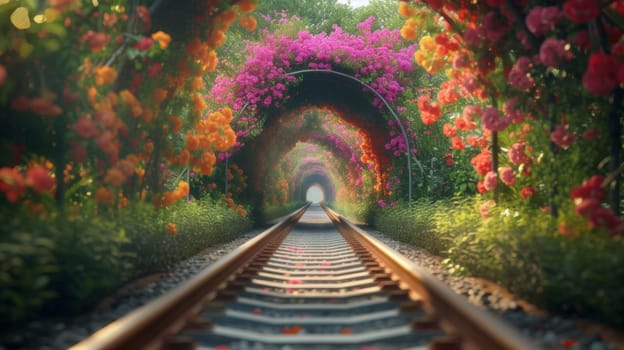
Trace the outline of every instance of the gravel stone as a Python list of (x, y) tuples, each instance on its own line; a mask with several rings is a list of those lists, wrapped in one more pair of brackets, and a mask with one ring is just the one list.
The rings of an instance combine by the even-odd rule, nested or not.
[[(556, 315), (549, 315), (511, 293), (489, 281), (486, 283), (480, 279), (455, 275), (442, 265), (442, 258), (435, 256), (420, 248), (396, 241), (376, 231), (368, 230), (371, 235), (397, 251), (446, 284), (457, 293), (465, 297), (469, 302), (502, 318), (539, 343), (547, 350), (557, 350), (570, 349), (605, 350), (624, 349), (624, 347), (609, 342), (596, 332), (588, 330), (575, 320)], [(174, 288), (223, 256), (258, 234), (261, 230), (253, 230), (230, 242), (208, 248), (199, 254), (179, 263), (156, 281), (131, 290), (119, 296), (104, 309), (98, 309), (79, 317), (60, 321), (34, 321), (25, 326), (23, 332), (3, 338), (0, 334), (0, 350), (26, 349), (47, 350), (65, 349), (87, 337), (99, 329)], [(250, 344), (249, 349), (256, 348)]]
[[(624, 349), (621, 333), (617, 340), (610, 341), (603, 339), (602, 335), (590, 330), (582, 325), (591, 322), (583, 320), (578, 320), (557, 315), (551, 315), (490, 281), (485, 282), (481, 279), (454, 275), (441, 264), (442, 258), (433, 255), (421, 248), (411, 246), (388, 237), (379, 232), (362, 227), (372, 236), (397, 251), (429, 273), (443, 282), (458, 294), (464, 296), (471, 303), (506, 320), (510, 324), (519, 329), (519, 331), (535, 341), (548, 350), (561, 350), (565, 349), (582, 350), (605, 350)], [(595, 323), (596, 328), (607, 328), (602, 325)]]

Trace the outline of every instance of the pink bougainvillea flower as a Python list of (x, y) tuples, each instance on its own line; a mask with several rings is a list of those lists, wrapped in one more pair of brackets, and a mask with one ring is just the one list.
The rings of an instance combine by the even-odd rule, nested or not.
[(497, 182), (498, 177), (497, 173), (493, 171), (491, 171), (486, 174), (483, 182), (484, 186), (487, 191), (490, 191), (495, 189), (497, 185), (498, 180)]
[(555, 130), (551, 134), (551, 141), (556, 144), (559, 148), (565, 149), (569, 148), (572, 144), (574, 144), (576, 140), (576, 135), (573, 133), (568, 131), (568, 126), (566, 125), (560, 124), (555, 127)]
[(521, 90), (525, 90), (529, 89), (534, 86), (534, 79), (530, 76), (529, 71), (531, 67), (531, 61), (528, 57), (522, 56), (517, 59), (509, 73), (507, 79), (510, 84), (514, 87)]
[(511, 186), (515, 183), (516, 179), (515, 174), (512, 168), (510, 167), (504, 167), (500, 169), (500, 177), (502, 182), (509, 186)]
[(542, 44), (540, 48), (539, 58), (541, 63), (548, 67), (558, 67), (562, 61), (568, 61), (574, 58), (574, 56), (568, 48), (570, 44), (567, 44), (565, 40), (560, 40), (552, 38), (547, 38)]
[(535, 6), (529, 12), (526, 18), (525, 22), (529, 31), (538, 36), (543, 35), (553, 30), (562, 18), (562, 14), (557, 6), (551, 6), (547, 7)]
[(511, 122), (512, 121), (504, 116), (501, 116), (499, 110), (494, 107), (487, 107), (484, 112), (482, 120), (484, 128), (490, 131), (504, 131)]
[(482, 218), (486, 219), (490, 217), (490, 209), (497, 204), (496, 203), (494, 200), (487, 200), (489, 201), (485, 201), (479, 208), (480, 212)]
[(526, 147), (526, 143), (515, 143), (508, 149), (508, 158), (513, 165), (519, 165), (528, 163), (529, 159), (525, 152)]

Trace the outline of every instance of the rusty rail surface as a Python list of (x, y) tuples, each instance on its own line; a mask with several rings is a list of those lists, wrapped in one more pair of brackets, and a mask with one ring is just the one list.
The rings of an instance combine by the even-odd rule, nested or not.
[(443, 345), (439, 348), (450, 349), (498, 350), (502, 349), (519, 350), (541, 349), (538, 345), (496, 318), (477, 308), (455, 293), (431, 275), (362, 230), (328, 207), (324, 207), (327, 214), (354, 249), (364, 252), (364, 256), (370, 255), (377, 262), (391, 275), (392, 280), (399, 281), (401, 288), (409, 292), (411, 300), (422, 300), (425, 307), (433, 317), (435, 322), (441, 326), (449, 335), (448, 344)]
[(309, 203), (281, 221), (239, 247), (178, 288), (162, 296), (101, 329), (83, 341), (70, 348), (71, 350), (158, 349), (172, 335), (176, 334), (186, 321), (194, 315), (204, 302), (211, 299), (248, 264), (260, 254), (264, 253), (286, 236), (292, 227), (303, 214), (309, 205)]

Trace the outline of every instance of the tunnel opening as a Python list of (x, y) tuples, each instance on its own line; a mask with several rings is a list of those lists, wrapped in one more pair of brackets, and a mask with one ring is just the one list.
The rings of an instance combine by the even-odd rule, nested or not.
[(306, 192), (306, 200), (315, 204), (323, 202), (325, 199), (325, 195), (323, 190), (321, 186), (315, 183), (309, 187), (308, 188)]

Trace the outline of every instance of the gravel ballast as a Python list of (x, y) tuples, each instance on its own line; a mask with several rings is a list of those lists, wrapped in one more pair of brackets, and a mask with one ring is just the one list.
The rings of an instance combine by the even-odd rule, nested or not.
[[(549, 315), (491, 282), (480, 279), (452, 275), (441, 262), (441, 258), (430, 254), (426, 250), (408, 245), (389, 238), (379, 232), (368, 230), (370, 234), (398, 252), (449, 286), (457, 293), (467, 298), (471, 303), (498, 315), (517, 327), (525, 334), (542, 344), (545, 349), (579, 349), (602, 350), (623, 349), (618, 344), (618, 333), (613, 331), (609, 342), (603, 338), (605, 328), (600, 325), (554, 315)], [(95, 331), (160, 295), (166, 293), (259, 233), (260, 229), (249, 232), (230, 242), (211, 247), (194, 256), (179, 263), (168, 272), (152, 277), (153, 281), (144, 280), (125, 287), (102, 303), (91, 313), (70, 320), (51, 322), (32, 322), (19, 334), (13, 334), (0, 345), (0, 350), (9, 349), (65, 349), (82, 340)]]

